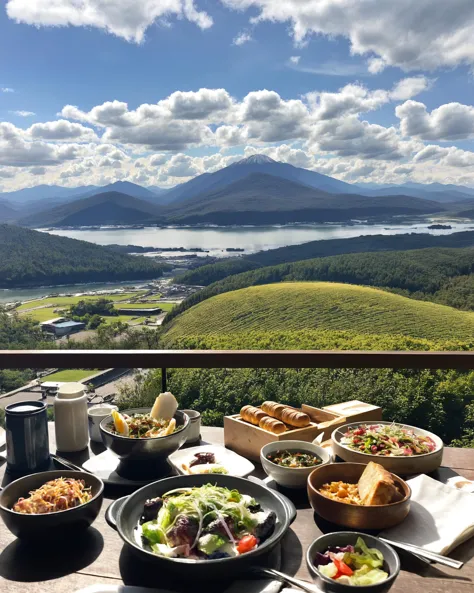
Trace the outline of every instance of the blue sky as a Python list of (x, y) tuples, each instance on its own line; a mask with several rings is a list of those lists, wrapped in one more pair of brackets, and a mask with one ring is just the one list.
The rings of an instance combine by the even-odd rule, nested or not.
[(377, 182), (436, 181), (474, 185), (474, 147), (473, 68), (474, 3), (466, 0), (452, 0), (447, 13), (444, 0), (419, 0), (415, 8), (410, 0), (399, 0), (397, 12), (389, 0), (367, 0), (355, 9), (352, 0), (167, 0), (168, 12), (164, 14), (160, 0), (116, 0), (114, 11), (106, 0), (84, 0), (81, 12), (73, 0), (56, 0), (54, 9), (48, 0), (8, 0), (0, 13), (0, 173), (0, 187), (5, 191), (43, 183), (73, 186), (127, 179), (146, 185), (170, 186), (206, 171), (216, 170), (243, 155), (262, 151), (275, 158), (351, 181)]

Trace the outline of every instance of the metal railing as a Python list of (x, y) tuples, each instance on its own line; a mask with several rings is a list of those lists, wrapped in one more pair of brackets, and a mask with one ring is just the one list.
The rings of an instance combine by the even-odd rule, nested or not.
[(474, 352), (454, 351), (433, 352), (417, 351), (323, 351), (247, 350), (241, 351), (203, 350), (118, 350), (96, 351), (70, 350), (54, 350), (48, 351), (23, 350), (19, 351), (0, 351), (0, 369), (18, 369), (31, 368), (38, 369), (52, 367), (64, 369), (99, 368), (135, 368), (162, 369), (163, 390), (166, 390), (166, 368), (350, 368), (441, 369), (474, 370)]

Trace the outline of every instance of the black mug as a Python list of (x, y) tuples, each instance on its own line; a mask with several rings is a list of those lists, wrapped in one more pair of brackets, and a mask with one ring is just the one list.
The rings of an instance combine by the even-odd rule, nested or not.
[(6, 438), (7, 466), (6, 471), (10, 474), (18, 476), (30, 474), (46, 469), (50, 462), (47, 408), (45, 403), (38, 401), (27, 401), (10, 404), (5, 408), (6, 418)]

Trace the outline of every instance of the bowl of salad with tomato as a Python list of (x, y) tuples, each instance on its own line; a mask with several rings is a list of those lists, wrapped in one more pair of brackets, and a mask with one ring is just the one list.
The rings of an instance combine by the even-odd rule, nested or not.
[(379, 421), (375, 423), (365, 423), (347, 424), (334, 430), (332, 434), (332, 444), (334, 453), (344, 461), (358, 463), (367, 463), (372, 460), (381, 465), (387, 470), (398, 475), (407, 475), (433, 472), (441, 465), (443, 453), (443, 441), (436, 435), (423, 429), (400, 423)]
[(353, 587), (357, 587), (357, 591), (363, 593), (384, 593), (390, 590), (400, 571), (400, 563), (398, 555), (392, 547), (373, 536), (356, 532), (338, 532), (324, 535), (316, 539), (307, 550), (307, 565), (319, 589), (327, 593), (348, 593)]

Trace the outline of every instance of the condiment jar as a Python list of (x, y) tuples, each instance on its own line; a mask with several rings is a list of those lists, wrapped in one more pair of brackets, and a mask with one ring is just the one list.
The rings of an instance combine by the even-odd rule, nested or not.
[(84, 385), (80, 383), (65, 383), (60, 387), (54, 402), (56, 440), (56, 447), (59, 452), (76, 452), (81, 451), (87, 447), (89, 442), (88, 421), (88, 397), (84, 390)]
[(44, 402), (36, 401), (25, 401), (11, 404), (5, 407), (6, 435), (7, 472), (18, 477), (32, 473), (42, 471), (48, 467), (50, 462), (47, 413), (47, 407)]

